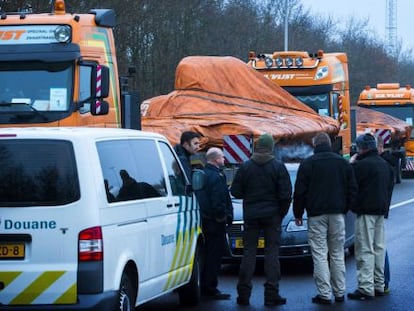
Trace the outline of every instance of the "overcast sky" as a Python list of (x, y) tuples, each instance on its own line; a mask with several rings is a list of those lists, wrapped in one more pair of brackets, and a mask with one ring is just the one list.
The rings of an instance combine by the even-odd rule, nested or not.
[[(305, 0), (301, 0), (305, 8), (310, 8), (313, 13), (326, 15), (334, 18), (339, 19), (345, 23), (351, 15), (361, 19), (369, 18), (370, 27), (380, 36), (382, 40), (385, 40), (386, 16), (386, 0)], [(395, 0), (397, 3), (397, 37), (399, 41), (402, 40), (404, 50), (410, 48), (414, 48), (414, 0)]]

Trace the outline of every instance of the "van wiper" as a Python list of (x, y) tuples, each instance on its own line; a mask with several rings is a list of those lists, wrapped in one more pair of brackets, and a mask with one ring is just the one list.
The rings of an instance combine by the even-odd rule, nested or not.
[(14, 113), (15, 115), (15, 119), (31, 119), (36, 116), (40, 117), (43, 121), (49, 121), (48, 117), (28, 103), (24, 102), (9, 102), (1, 101), (0, 104), (0, 113), (3, 112), (3, 107), (11, 107), (15, 106), (21, 108), (19, 107), (24, 107), (23, 110), (17, 109), (19, 110), (14, 110), (10, 109), (5, 112), (10, 113)]

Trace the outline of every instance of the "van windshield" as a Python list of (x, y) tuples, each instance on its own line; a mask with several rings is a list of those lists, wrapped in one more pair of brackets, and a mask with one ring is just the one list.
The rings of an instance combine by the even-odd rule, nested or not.
[(26, 139), (7, 139), (0, 141), (0, 206), (5, 207), (53, 206), (67, 204), (80, 199), (80, 190), (73, 148), (71, 142), (60, 140)]

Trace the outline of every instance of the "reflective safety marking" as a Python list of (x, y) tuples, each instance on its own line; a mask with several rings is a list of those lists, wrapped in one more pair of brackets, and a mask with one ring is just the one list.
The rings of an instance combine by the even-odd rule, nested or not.
[(18, 271), (13, 271), (9, 272), (0, 272), (0, 280), (4, 285), (5, 288), (7, 288), (12, 281), (19, 276), (22, 272)]
[(16, 271), (0, 272), (0, 281), (6, 285), (0, 292), (0, 303), (5, 305), (12, 304), (16, 305), (23, 304), (65, 304), (76, 303), (77, 299), (76, 272), (69, 269), (68, 271), (64, 270), (60, 271), (30, 272)]
[(55, 301), (55, 304), (67, 304), (74, 303), (76, 302), (77, 292), (77, 287), (76, 283), (75, 283), (60, 297)]
[[(190, 210), (184, 215), (182, 223), (179, 219), (177, 226), (178, 232), (176, 240), (175, 250), (173, 260), (170, 269), (170, 271), (164, 290), (167, 290), (176, 286), (189, 278), (191, 274), (193, 263), (195, 249), (198, 237), (201, 232), (201, 229), (199, 219), (199, 213), (195, 206), (193, 205)], [(194, 200), (188, 200), (185, 204), (195, 204)]]
[(65, 304), (76, 303), (77, 298), (76, 283), (76, 271), (67, 271), (64, 274), (48, 287), (46, 291), (42, 292), (31, 304)]
[(60, 277), (64, 274), (64, 271), (48, 271), (43, 273), (22, 292), (13, 299), (9, 304), (31, 304), (33, 301), (35, 299)]

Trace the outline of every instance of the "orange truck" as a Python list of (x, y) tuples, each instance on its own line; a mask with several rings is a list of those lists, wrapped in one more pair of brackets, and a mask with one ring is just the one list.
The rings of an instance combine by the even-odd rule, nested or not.
[(390, 148), (395, 155), (399, 160), (399, 171), (401, 171), (403, 177), (412, 177), (414, 174), (414, 133), (412, 130), (414, 123), (414, 89), (409, 85), (402, 86), (398, 83), (379, 83), (374, 87), (366, 86), (364, 90), (360, 93), (357, 104), (360, 107), (384, 113), (398, 119), (404, 121), (409, 129), (407, 137), (404, 137), (404, 140), (393, 137), (390, 130), (389, 139), (385, 139), (386, 147)]
[(310, 53), (303, 51), (276, 51), (271, 54), (257, 54), (254, 52), (249, 52), (249, 57), (248, 66), (260, 72), (267, 78), (277, 84), (318, 113), (318, 114), (336, 119), (340, 125), (340, 129), (339, 134), (334, 144), (335, 149), (342, 153), (344, 157), (349, 157), (351, 149), (351, 131), (350, 120), (351, 116), (349, 88), (348, 65), (347, 55), (344, 53), (324, 53), (321, 49), (316, 53)]
[[(28, 12), (13, 13), (3, 12), (0, 21), (0, 127), (23, 126), (86, 126), (139, 128), (139, 110), (133, 103), (137, 96), (136, 93), (128, 93), (124, 83), (120, 87), (115, 49), (115, 43), (112, 29), (115, 25), (115, 12), (111, 9), (94, 9), (85, 14), (70, 14), (65, 11), (65, 1), (55, 0), (52, 12), (35, 14)], [(135, 120), (129, 116), (136, 116)]]

